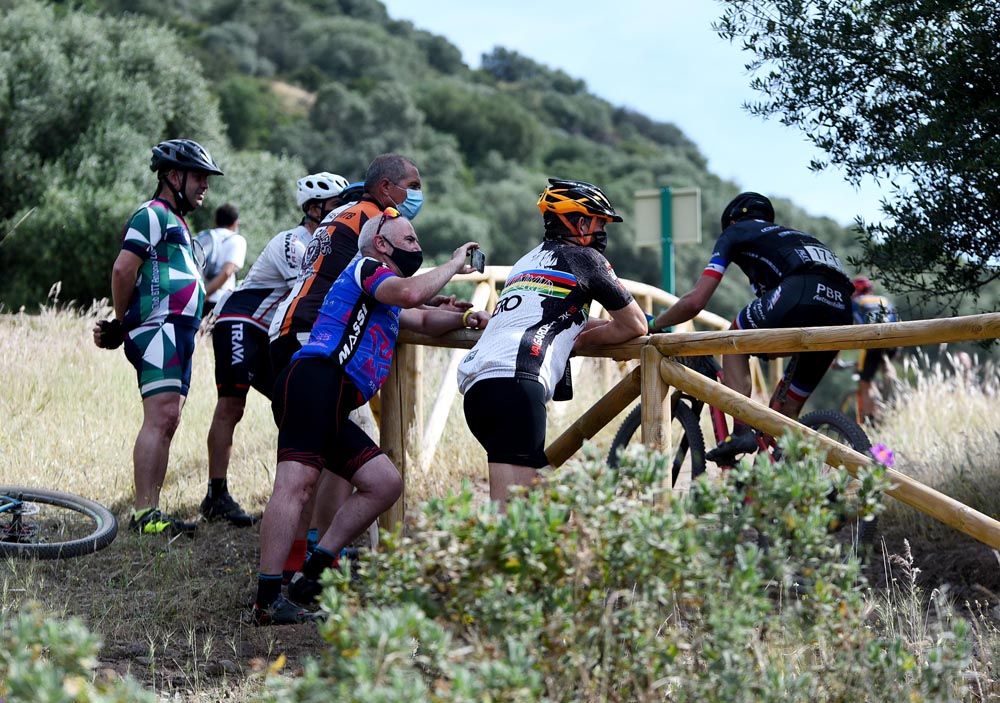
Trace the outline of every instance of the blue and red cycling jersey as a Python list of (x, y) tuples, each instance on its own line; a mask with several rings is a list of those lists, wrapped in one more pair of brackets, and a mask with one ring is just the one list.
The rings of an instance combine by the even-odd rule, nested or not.
[(324, 357), (335, 359), (357, 388), (366, 402), (379, 390), (388, 375), (399, 330), (400, 307), (381, 303), (375, 297), (375, 292), (383, 282), (397, 275), (380, 262), (358, 254), (337, 278), (324, 299), (307, 343), (291, 358)]

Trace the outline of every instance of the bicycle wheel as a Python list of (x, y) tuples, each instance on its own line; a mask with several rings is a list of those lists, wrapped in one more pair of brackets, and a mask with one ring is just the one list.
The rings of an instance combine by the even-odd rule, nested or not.
[(115, 539), (118, 527), (116, 518), (108, 509), (94, 501), (71, 494), (51, 490), (0, 485), (0, 496), (9, 496), (26, 503), (19, 522), (11, 509), (0, 514), (0, 556), (27, 557), (42, 559), (69, 558), (93, 553), (107, 546)]
[[(705, 450), (703, 434), (699, 424), (698, 414), (688, 400), (682, 399), (676, 403), (672, 412), (671, 425), (671, 443), (674, 453), (671, 471), (671, 487), (676, 486), (680, 477), (687, 474), (692, 482), (705, 471)], [(619, 453), (626, 448), (633, 439), (638, 440), (637, 432), (641, 425), (641, 404), (628, 414), (614, 437), (607, 461), (610, 467), (615, 468), (619, 465)]]
[[(831, 410), (821, 410), (808, 413), (800, 418), (799, 422), (804, 425), (841, 443), (849, 446), (857, 452), (868, 455), (871, 448), (871, 441), (862, 428), (853, 420), (843, 413)], [(860, 545), (868, 546), (874, 544), (877, 528), (877, 519), (866, 521), (858, 519), (852, 519), (852, 531)]]

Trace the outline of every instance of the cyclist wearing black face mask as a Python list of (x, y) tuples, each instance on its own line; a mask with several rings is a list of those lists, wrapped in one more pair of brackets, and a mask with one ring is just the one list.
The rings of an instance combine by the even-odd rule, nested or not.
[[(512, 268), (496, 306), (490, 325), (459, 367), (459, 386), (465, 397), (465, 412), (469, 427), (488, 453), (492, 498), (505, 505), (510, 485), (530, 485), (537, 471), (548, 463), (544, 453), (546, 402), (552, 397), (573, 349), (621, 342), (646, 333), (646, 321), (640, 308), (620, 282), (603, 253), (607, 241), (606, 224), (623, 221), (602, 191), (586, 182), (551, 179), (537, 202), (545, 223), (545, 241), (522, 257)], [(589, 320), (589, 307), (595, 299), (611, 314), (611, 321)]]

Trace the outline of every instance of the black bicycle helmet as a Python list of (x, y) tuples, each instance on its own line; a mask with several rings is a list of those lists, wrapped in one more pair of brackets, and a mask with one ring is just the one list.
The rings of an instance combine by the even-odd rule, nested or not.
[(157, 172), (168, 169), (203, 172), (212, 175), (225, 175), (207, 151), (195, 141), (187, 139), (172, 139), (160, 143), (153, 147), (150, 168), (153, 172)]
[(549, 178), (549, 185), (540, 195), (537, 205), (542, 213), (550, 212), (561, 215), (574, 212), (586, 215), (603, 217), (613, 222), (622, 222), (623, 218), (617, 214), (606, 195), (595, 185), (581, 181)]
[(774, 222), (774, 210), (771, 202), (767, 197), (755, 192), (743, 192), (738, 195), (724, 208), (721, 219), (721, 226), (724, 231), (731, 222), (751, 218), (764, 220), (768, 222)]

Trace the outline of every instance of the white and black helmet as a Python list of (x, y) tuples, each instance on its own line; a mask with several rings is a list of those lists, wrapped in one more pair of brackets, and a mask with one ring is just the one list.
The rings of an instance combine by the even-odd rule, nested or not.
[(297, 191), (296, 198), (297, 204), (301, 208), (307, 203), (314, 200), (324, 200), (339, 195), (349, 184), (347, 179), (339, 175), (326, 172), (320, 172), (303, 177), (297, 181)]

